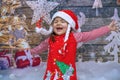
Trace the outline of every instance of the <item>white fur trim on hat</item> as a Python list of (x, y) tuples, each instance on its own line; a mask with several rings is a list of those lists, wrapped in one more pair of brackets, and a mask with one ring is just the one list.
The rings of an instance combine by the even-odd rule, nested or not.
[(60, 11), (59, 11), (55, 13), (52, 18), (52, 21), (55, 19), (53, 18), (60, 17), (62, 18), (70, 24), (70, 28), (71, 26), (75, 31), (75, 26), (76, 26), (75, 22), (72, 18), (71, 16), (64, 12)]

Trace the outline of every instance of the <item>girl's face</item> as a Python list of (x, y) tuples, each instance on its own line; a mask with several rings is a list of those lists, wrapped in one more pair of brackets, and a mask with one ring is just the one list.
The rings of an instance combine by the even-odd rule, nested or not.
[(53, 28), (53, 32), (57, 35), (61, 35), (66, 33), (68, 25), (68, 23), (63, 19), (59, 17), (56, 17), (53, 22), (52, 24)]

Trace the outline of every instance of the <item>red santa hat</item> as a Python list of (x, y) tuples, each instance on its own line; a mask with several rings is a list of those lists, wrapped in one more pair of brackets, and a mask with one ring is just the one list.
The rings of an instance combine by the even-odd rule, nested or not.
[[(73, 11), (69, 10), (60, 10), (62, 11), (57, 11), (53, 16), (51, 22), (51, 24), (56, 17), (60, 17), (66, 21), (68, 22), (68, 29), (67, 29), (64, 41), (65, 43), (68, 39), (71, 28), (75, 31), (79, 32), (82, 30), (79, 28), (78, 21), (78, 17), (77, 16)], [(53, 29), (51, 25), (49, 29), (50, 30), (47, 30), (43, 28), (38, 28), (41, 26), (37, 26), (39, 27), (36, 27), (35, 31), (38, 33), (40, 33), (44, 35), (48, 35), (52, 33)], [(39, 20), (40, 21), (39, 19), (38, 24), (40, 24)]]
[(73, 11), (69, 10), (62, 10), (57, 12), (53, 15), (52, 20), (52, 21), (57, 17), (61, 17), (63, 19), (68, 22), (68, 27), (65, 37), (64, 41), (65, 43), (68, 39), (71, 28), (75, 31), (78, 31), (79, 29), (78, 20), (77, 16)]

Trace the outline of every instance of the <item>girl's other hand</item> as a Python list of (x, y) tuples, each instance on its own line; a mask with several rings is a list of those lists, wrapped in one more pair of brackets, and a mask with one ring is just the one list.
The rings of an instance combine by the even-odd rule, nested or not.
[(112, 31), (117, 31), (119, 28), (118, 23), (116, 21), (112, 21), (108, 26), (108, 28)]

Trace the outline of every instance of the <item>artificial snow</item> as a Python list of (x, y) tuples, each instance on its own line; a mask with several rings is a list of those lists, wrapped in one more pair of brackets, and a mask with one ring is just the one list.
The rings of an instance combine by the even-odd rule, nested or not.
[[(99, 63), (101, 62), (97, 63), (93, 61), (87, 61), (85, 62), (76, 62), (77, 72), (77, 74), (78, 80), (120, 80), (120, 63), (113, 62), (111, 61), (112, 62)], [(35, 67), (29, 67), (21, 69), (13, 68), (12, 68), (5, 70), (0, 70), (0, 80), (43, 80), (44, 73), (46, 68), (46, 63), (44, 62), (42, 62), (39, 66)]]

